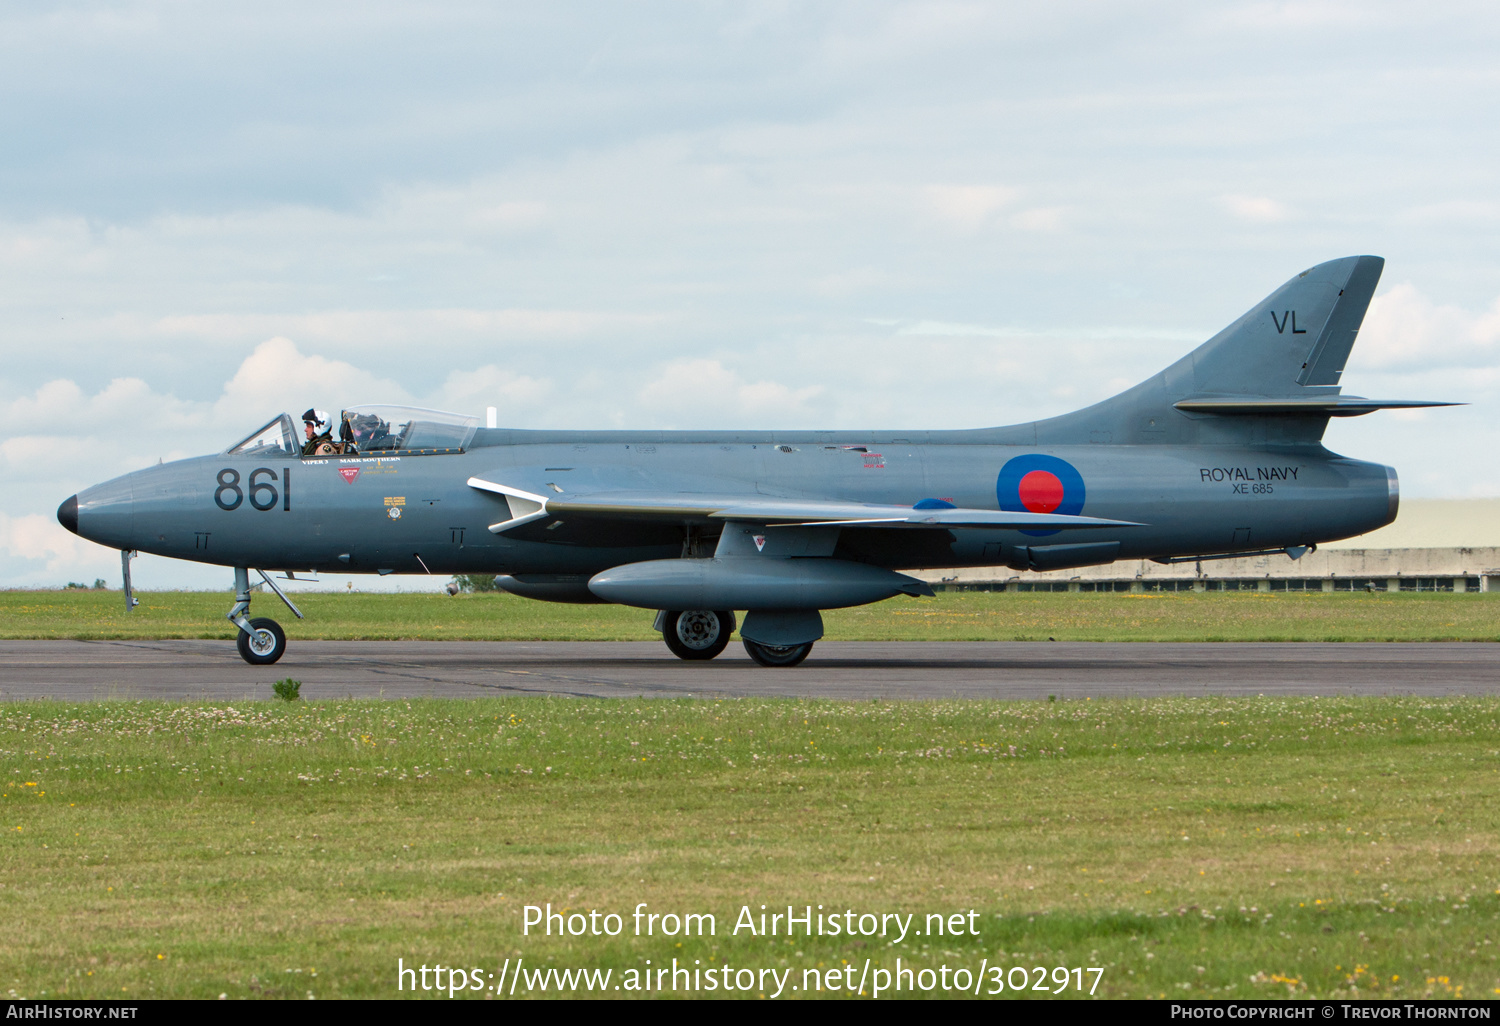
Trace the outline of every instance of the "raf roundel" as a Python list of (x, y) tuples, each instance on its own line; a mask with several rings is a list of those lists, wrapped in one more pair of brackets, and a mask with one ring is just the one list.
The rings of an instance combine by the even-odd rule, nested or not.
[[(1028, 454), (1011, 458), (1002, 468), (997, 479), (997, 497), (1000, 510), (1016, 512), (1055, 513), (1070, 516), (1079, 515), (1084, 507), (1086, 492), (1082, 476), (1070, 463), (1057, 457), (1041, 454)], [(1054, 531), (1024, 531), (1029, 536), (1040, 537), (1058, 533)]]

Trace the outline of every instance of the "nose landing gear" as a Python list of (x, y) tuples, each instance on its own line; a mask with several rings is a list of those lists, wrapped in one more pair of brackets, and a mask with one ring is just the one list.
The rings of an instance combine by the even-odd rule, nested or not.
[(269, 618), (257, 618), (248, 620), (249, 634), (242, 628), (236, 639), (239, 653), (246, 662), (252, 665), (267, 665), (277, 662), (285, 650), (286, 641), (284, 632), (277, 622)]
[[(270, 618), (247, 619), (251, 598), (248, 568), (236, 567), (234, 571), (235, 577), (236, 603), (226, 617), (239, 628), (237, 647), (242, 658), (251, 665), (268, 665), (277, 662), (286, 650), (286, 637), (280, 625)], [(264, 571), (256, 570), (263, 581), (287, 606), (299, 620), (304, 616)]]

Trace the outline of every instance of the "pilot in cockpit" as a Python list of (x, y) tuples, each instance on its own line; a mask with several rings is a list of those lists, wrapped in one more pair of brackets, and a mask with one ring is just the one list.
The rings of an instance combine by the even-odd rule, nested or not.
[(308, 409), (303, 415), (304, 428), (306, 441), (302, 449), (302, 456), (331, 455), (337, 451), (331, 436), (331, 422), (327, 412), (316, 409)]
[(361, 452), (396, 448), (396, 439), (390, 435), (388, 422), (373, 414), (345, 411), (341, 431), (341, 435), (349, 445)]

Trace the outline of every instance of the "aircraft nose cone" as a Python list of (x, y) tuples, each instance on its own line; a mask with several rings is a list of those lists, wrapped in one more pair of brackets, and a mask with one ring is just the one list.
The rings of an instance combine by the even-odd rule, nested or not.
[(76, 494), (71, 496), (60, 505), (57, 511), (57, 518), (61, 525), (74, 534), (78, 534), (78, 498)]

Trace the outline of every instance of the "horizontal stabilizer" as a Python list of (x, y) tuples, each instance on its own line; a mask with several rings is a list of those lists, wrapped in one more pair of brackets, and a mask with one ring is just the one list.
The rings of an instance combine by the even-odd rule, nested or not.
[(1227, 415), (1291, 416), (1302, 415), (1323, 415), (1335, 417), (1352, 417), (1388, 409), (1408, 409), (1453, 406), (1466, 404), (1442, 401), (1404, 400), (1373, 400), (1355, 396), (1331, 395), (1282, 397), (1236, 396), (1189, 398), (1174, 403), (1175, 408), (1186, 412)]

